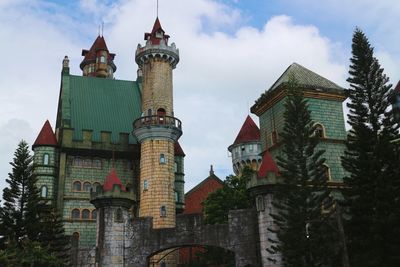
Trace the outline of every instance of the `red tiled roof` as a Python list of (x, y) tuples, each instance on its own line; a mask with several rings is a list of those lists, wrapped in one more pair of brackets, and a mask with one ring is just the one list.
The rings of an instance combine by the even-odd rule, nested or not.
[(251, 141), (259, 141), (260, 139), (260, 131), (258, 127), (250, 116), (248, 115), (237, 136), (233, 144), (234, 145)]
[(165, 34), (165, 32), (162, 28), (161, 24), (158, 17), (157, 17), (153, 26), (151, 33), (145, 33), (144, 38), (146, 41), (150, 35), (151, 44), (156, 45), (160, 44), (160, 40), (162, 39), (156, 37), (156, 32), (160, 30), (163, 32), (163, 38), (166, 42), (167, 43), (170, 36)]
[(175, 143), (174, 148), (174, 152), (175, 156), (185, 156), (185, 154), (183, 150), (178, 141), (176, 142)]
[(258, 177), (261, 178), (265, 177), (267, 174), (268, 173), (272, 172), (275, 173), (276, 176), (279, 176), (279, 169), (276, 163), (273, 159), (271, 155), (268, 151), (266, 151), (263, 156), (261, 165), (258, 172)]
[[(104, 50), (108, 52), (109, 51), (106, 44), (105, 40), (103, 36), (98, 36), (92, 45), (90, 49), (90, 50), (83, 49), (82, 52), (82, 56), (84, 56), (84, 58), (81, 64), (82, 66), (82, 63), (87, 61), (96, 60), (96, 52), (100, 50)], [(109, 53), (109, 57), (108, 60), (113, 60), (115, 56), (115, 54), (111, 53)]]
[(119, 186), (121, 189), (121, 191), (126, 191), (125, 187), (122, 184), (116, 173), (115, 169), (113, 167), (110, 173), (106, 178), (104, 183), (103, 188), (104, 191), (108, 191), (112, 190), (114, 185), (119, 185)]
[(400, 79), (396, 86), (394, 90), (396, 92), (400, 93)]
[(32, 147), (41, 146), (57, 146), (57, 141), (54, 133), (50, 124), (48, 120), (46, 120), (41, 130)]

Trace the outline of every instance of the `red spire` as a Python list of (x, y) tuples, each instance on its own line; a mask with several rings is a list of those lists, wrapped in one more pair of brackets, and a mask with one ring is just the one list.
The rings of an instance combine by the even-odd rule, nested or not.
[(254, 141), (259, 141), (260, 139), (260, 131), (258, 127), (250, 116), (248, 115), (237, 136), (233, 144), (234, 145), (247, 142)]
[(126, 191), (125, 187), (122, 184), (119, 178), (116, 173), (115, 169), (113, 167), (110, 173), (106, 178), (103, 186), (103, 190), (106, 191), (110, 191), (112, 190), (114, 185), (118, 185), (120, 187), (121, 191)]
[[(158, 17), (157, 17), (153, 26), (151, 33), (145, 33), (144, 39), (146, 40), (150, 39), (152, 45), (159, 45), (161, 39), (164, 39), (166, 44), (168, 43), (168, 40), (170, 36), (165, 34), (165, 32), (162, 28), (161, 24)], [(160, 35), (156, 34), (159, 33)]]
[[(96, 60), (97, 55), (97, 51), (101, 50), (109, 52), (104, 37), (99, 35), (94, 42), (91, 47), (90, 50), (83, 49), (82, 52), (82, 56), (84, 56), (84, 58), (80, 66), (82, 70), (86, 62), (91, 61), (95, 62)], [(108, 60), (113, 60), (115, 56), (115, 54), (111, 53), (109, 53)]]
[(268, 175), (266, 174), (271, 172), (275, 173), (276, 176), (279, 176), (279, 169), (276, 163), (273, 159), (271, 155), (268, 151), (266, 151), (263, 156), (262, 162), (258, 172), (258, 178), (263, 178)]
[(174, 148), (174, 152), (175, 156), (185, 156), (185, 154), (183, 150), (178, 141), (176, 142), (175, 143)]
[(41, 146), (57, 146), (57, 141), (54, 133), (50, 124), (48, 120), (46, 120), (37, 138), (32, 147)]

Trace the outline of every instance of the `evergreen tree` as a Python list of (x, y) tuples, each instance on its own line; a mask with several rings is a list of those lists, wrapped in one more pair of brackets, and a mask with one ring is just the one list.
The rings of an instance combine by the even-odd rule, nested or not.
[(398, 138), (398, 126), (395, 122), (388, 99), (391, 90), (391, 86), (378, 61), (373, 54), (373, 49), (364, 33), (357, 28), (353, 34), (352, 55), (348, 81), (351, 87), (346, 91), (350, 101), (347, 105), (349, 109), (348, 122), (351, 127), (348, 137), (345, 155), (342, 160), (343, 167), (350, 173), (344, 180), (345, 184), (348, 189), (345, 193), (345, 198), (349, 213), (349, 220), (346, 226), (351, 266), (400, 266), (400, 257), (398, 253), (400, 249), (400, 167), (399, 145), (390, 141)]
[(327, 181), (324, 165), (323, 150), (317, 150), (319, 140), (315, 133), (316, 128), (311, 118), (311, 113), (300, 89), (297, 84), (296, 78), (292, 75), (289, 80), (284, 115), (285, 122), (283, 131), (281, 135), (283, 144), (282, 157), (277, 157), (281, 172), (282, 184), (277, 191), (273, 202), (276, 212), (271, 214), (278, 228), (269, 231), (276, 233), (278, 240), (270, 240), (273, 244), (269, 251), (273, 253), (281, 253), (285, 267), (337, 266), (334, 248), (335, 236), (328, 224), (328, 215), (321, 212), (330, 193), (326, 185)]

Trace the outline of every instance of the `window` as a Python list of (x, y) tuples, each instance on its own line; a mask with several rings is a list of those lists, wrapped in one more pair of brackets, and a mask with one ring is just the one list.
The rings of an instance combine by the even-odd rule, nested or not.
[(100, 159), (94, 159), (92, 165), (93, 168), (101, 169), (102, 168), (102, 164)]
[(322, 168), (323, 168), (323, 176), (327, 182), (328, 181), (331, 180), (330, 174), (330, 170), (328, 166), (324, 164)]
[(149, 181), (145, 180), (143, 182), (143, 189), (144, 191), (148, 190), (148, 182)]
[(71, 246), (75, 248), (78, 247), (79, 243), (79, 234), (78, 232), (74, 232), (72, 235), (71, 240)]
[(42, 198), (46, 198), (48, 194), (48, 190), (47, 186), (42, 186), (40, 190), (40, 195)]
[(100, 63), (106, 63), (106, 59), (105, 56), (101, 56), (100, 59)]
[(78, 209), (73, 209), (71, 213), (71, 218), (74, 219), (80, 219), (80, 210)]
[(253, 144), (249, 144), (249, 145), (248, 148), (249, 146), (249, 151), (253, 151)]
[(87, 219), (85, 220), (90, 219), (90, 211), (88, 209), (84, 209), (82, 212), (82, 219)]
[(101, 184), (97, 182), (93, 183), (92, 187), (94, 192), (100, 192), (101, 186)]
[(97, 211), (95, 210), (92, 211), (92, 217), (91, 215), (92, 220), (96, 220), (97, 218)]
[(89, 182), (84, 182), (83, 187), (83, 191), (90, 192), (91, 187), (91, 183)]
[(132, 191), (132, 185), (128, 183), (126, 186), (126, 191), (128, 192)]
[(47, 153), (43, 155), (43, 164), (45, 165), (49, 165), (49, 153), (48, 155)]
[(271, 144), (273, 145), (277, 143), (278, 136), (277, 135), (277, 131), (275, 130), (273, 130), (271, 134)]
[(164, 122), (165, 117), (166, 113), (165, 109), (161, 108), (160, 107), (157, 111), (157, 114), (159, 121), (160, 124), (163, 124)]
[(315, 128), (314, 133), (315, 137), (322, 138), (326, 137), (325, 136), (325, 133), (323, 125), (319, 123), (317, 123), (316, 125), (315, 123)]
[(152, 110), (150, 109), (148, 109), (148, 116), (152, 116)]
[(174, 162), (174, 171), (175, 173), (178, 172), (178, 163), (176, 162)]
[(256, 201), (256, 207), (257, 211), (264, 211), (265, 209), (264, 204), (264, 200), (262, 196), (257, 196)]
[(160, 209), (160, 217), (166, 217), (166, 212), (167, 214), (166, 207), (165, 206), (161, 206)]
[(114, 221), (117, 222), (123, 222), (123, 215), (122, 210), (123, 209), (119, 208), (115, 211), (114, 217)]
[(160, 164), (165, 164), (166, 162), (166, 158), (164, 154), (160, 154)]
[(174, 192), (175, 196), (175, 202), (179, 202), (179, 193), (176, 191)]
[(79, 181), (75, 181), (73, 184), (73, 191), (81, 191), (82, 190), (81, 186), (81, 182)]
[(243, 146), (245, 145), (241, 146), (241, 151), (244, 152), (245, 150), (245, 146)]

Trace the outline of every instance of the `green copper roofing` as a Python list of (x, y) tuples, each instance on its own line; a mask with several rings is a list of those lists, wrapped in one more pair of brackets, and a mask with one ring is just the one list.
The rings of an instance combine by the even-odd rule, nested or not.
[(273, 90), (283, 84), (288, 82), (290, 74), (294, 74), (297, 81), (301, 87), (320, 89), (326, 89), (343, 90), (343, 88), (329, 80), (300, 65), (296, 63), (291, 64), (279, 78), (271, 87), (269, 91)]
[(92, 141), (101, 141), (101, 131), (111, 132), (111, 141), (115, 143), (119, 142), (119, 133), (129, 133), (129, 143), (138, 143), (131, 133), (132, 129), (132, 122), (141, 115), (141, 94), (137, 82), (81, 76), (65, 75), (63, 78), (62, 107), (62, 117), (63, 121), (67, 121), (69, 125), (64, 124), (64, 127), (69, 127), (74, 129), (74, 140), (82, 140), (82, 130), (92, 130)]

